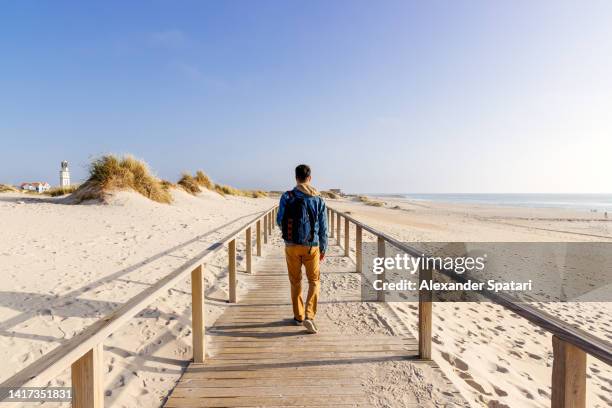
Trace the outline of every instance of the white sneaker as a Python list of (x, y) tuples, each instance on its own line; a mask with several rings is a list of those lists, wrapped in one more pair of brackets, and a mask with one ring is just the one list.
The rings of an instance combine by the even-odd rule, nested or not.
[(313, 320), (309, 319), (305, 319), (303, 323), (303, 325), (309, 333), (314, 334), (318, 332), (318, 329)]

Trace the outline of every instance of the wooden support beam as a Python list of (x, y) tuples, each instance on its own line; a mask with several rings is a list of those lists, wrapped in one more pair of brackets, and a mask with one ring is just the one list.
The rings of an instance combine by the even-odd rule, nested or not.
[(336, 225), (337, 223), (337, 232), (336, 230), (337, 238), (337, 245), (340, 246), (341, 244), (341, 215), (339, 214), (337, 214)]
[(193, 356), (194, 363), (203, 363), (205, 358), (205, 336), (204, 313), (204, 297), (202, 269), (202, 265), (198, 265), (191, 273), (192, 306)]
[(256, 221), (256, 255), (261, 257), (262, 253), (262, 239), (261, 234), (262, 236), (261, 227), (261, 220)]
[(236, 291), (236, 239), (234, 239), (229, 242), (228, 249), (228, 264), (229, 286), (229, 303), (236, 303), (237, 298)]
[(356, 273), (362, 273), (363, 269), (363, 254), (362, 250), (363, 242), (363, 231), (362, 226), (356, 225), (356, 246), (355, 250), (356, 254)]
[(586, 353), (579, 348), (561, 339), (557, 335), (552, 335), (553, 351), (553, 358), (552, 383), (551, 407), (555, 408), (582, 408), (586, 407)]
[(247, 273), (253, 273), (252, 268), (252, 228), (248, 227), (245, 234), (246, 236), (246, 265)]
[(103, 344), (99, 343), (71, 365), (72, 393), (72, 408), (103, 408), (104, 404), (103, 373)]
[(264, 244), (267, 244), (268, 242), (268, 224), (267, 219), (268, 215), (266, 213), (263, 218), (263, 231), (264, 241), (263, 239)]
[[(379, 236), (377, 238), (377, 256), (381, 258), (384, 258), (386, 253), (385, 248), (385, 240), (383, 237)], [(377, 300), (381, 302), (385, 302), (385, 293), (383, 290), (379, 290), (378, 292), (377, 290)], [(385, 271), (383, 269), (383, 272), (377, 277), (384, 282), (386, 281), (385, 275)]]
[[(419, 290), (418, 328), (419, 340), (419, 355), (420, 359), (431, 360), (432, 336), (432, 292), (429, 290)], [(425, 268), (419, 268), (419, 286), (421, 281), (430, 281), (432, 278), (432, 270)]]
[(272, 228), (273, 224), (272, 219), (272, 212), (268, 213), (268, 232), (271, 236), (272, 232)]
[(334, 238), (334, 218), (335, 214), (333, 210), (330, 209), (330, 212), (331, 216), (329, 221), (330, 238)]
[(345, 232), (344, 241), (345, 242), (344, 249), (344, 255), (345, 257), (349, 257), (350, 253), (350, 222), (348, 218), (345, 218), (344, 228)]

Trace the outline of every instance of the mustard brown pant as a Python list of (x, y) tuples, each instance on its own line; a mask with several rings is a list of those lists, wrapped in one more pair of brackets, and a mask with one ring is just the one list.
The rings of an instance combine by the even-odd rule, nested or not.
[[(320, 287), (319, 248), (299, 245), (289, 245), (285, 247), (285, 252), (289, 279), (291, 286), (291, 297), (293, 308), (294, 317), (299, 320), (310, 319), (314, 319), (317, 309), (317, 305)], [(302, 294), (302, 265), (304, 265), (309, 285), (305, 308)]]

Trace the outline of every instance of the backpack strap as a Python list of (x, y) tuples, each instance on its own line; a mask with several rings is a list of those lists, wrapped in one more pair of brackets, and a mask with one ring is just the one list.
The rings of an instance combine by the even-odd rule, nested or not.
[(307, 211), (309, 219), (310, 225), (310, 235), (309, 240), (310, 242), (314, 241), (314, 230), (316, 222), (316, 221), (315, 217), (310, 209), (310, 208), (307, 207)]

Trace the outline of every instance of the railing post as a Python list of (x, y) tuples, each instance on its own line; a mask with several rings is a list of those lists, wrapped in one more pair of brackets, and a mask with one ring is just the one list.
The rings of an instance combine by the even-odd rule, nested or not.
[(246, 230), (246, 265), (247, 273), (251, 274), (252, 272), (252, 229), (253, 228), (249, 227)]
[(356, 254), (356, 272), (361, 274), (363, 270), (362, 265), (363, 260), (362, 245), (362, 228), (360, 225), (356, 225), (356, 246), (355, 250)]
[(336, 218), (337, 229), (336, 234), (337, 232), (337, 245), (340, 246), (341, 242), (341, 216), (338, 212), (337, 215), (337, 220)]
[[(419, 359), (431, 359), (432, 337), (432, 292), (429, 290), (419, 290), (418, 328), (419, 342)], [(419, 270), (419, 287), (422, 281), (431, 281), (432, 277), (432, 270), (429, 268), (425, 268), (421, 267)]]
[(276, 227), (276, 209), (272, 209), (271, 213), (272, 217), (272, 223), (271, 221), (272, 227), (272, 229), (275, 229)]
[(256, 225), (256, 255), (261, 257), (262, 253), (262, 248), (261, 229), (261, 220), (257, 220)]
[(554, 335), (552, 337), (553, 351), (552, 387), (551, 404), (552, 408), (584, 408), (586, 405), (586, 352)]
[(272, 215), (270, 211), (268, 214), (268, 232), (271, 236), (272, 232), (272, 224), (273, 226), (272, 219)]
[(330, 236), (330, 238), (334, 238), (334, 215), (335, 215), (333, 210), (330, 209), (330, 214), (331, 214), (329, 222)]
[(267, 220), (268, 214), (265, 214), (263, 218), (263, 228), (264, 244), (267, 244), (268, 242), (268, 222)]
[(229, 303), (236, 303), (237, 296), (236, 295), (236, 239), (234, 238), (229, 242), (228, 249), (228, 263), (229, 285)]
[(71, 369), (72, 391), (72, 408), (103, 408), (104, 404), (103, 375), (102, 366), (103, 368), (103, 344), (99, 343), (84, 355), (72, 364)]
[(205, 358), (205, 337), (204, 314), (204, 296), (202, 274), (202, 265), (198, 265), (191, 273), (192, 305), (193, 357), (194, 363), (203, 363)]
[(345, 230), (344, 243), (345, 241), (344, 250), (344, 255), (345, 257), (349, 257), (350, 253), (350, 224), (349, 219), (345, 217)]
[[(385, 257), (385, 241), (383, 237), (379, 236), (377, 238), (377, 255), (380, 259)], [(381, 302), (385, 302), (385, 291), (380, 289), (377, 293), (377, 300)], [(379, 275), (379, 279), (383, 282), (387, 281), (385, 275), (386, 273), (383, 269), (383, 272)]]

